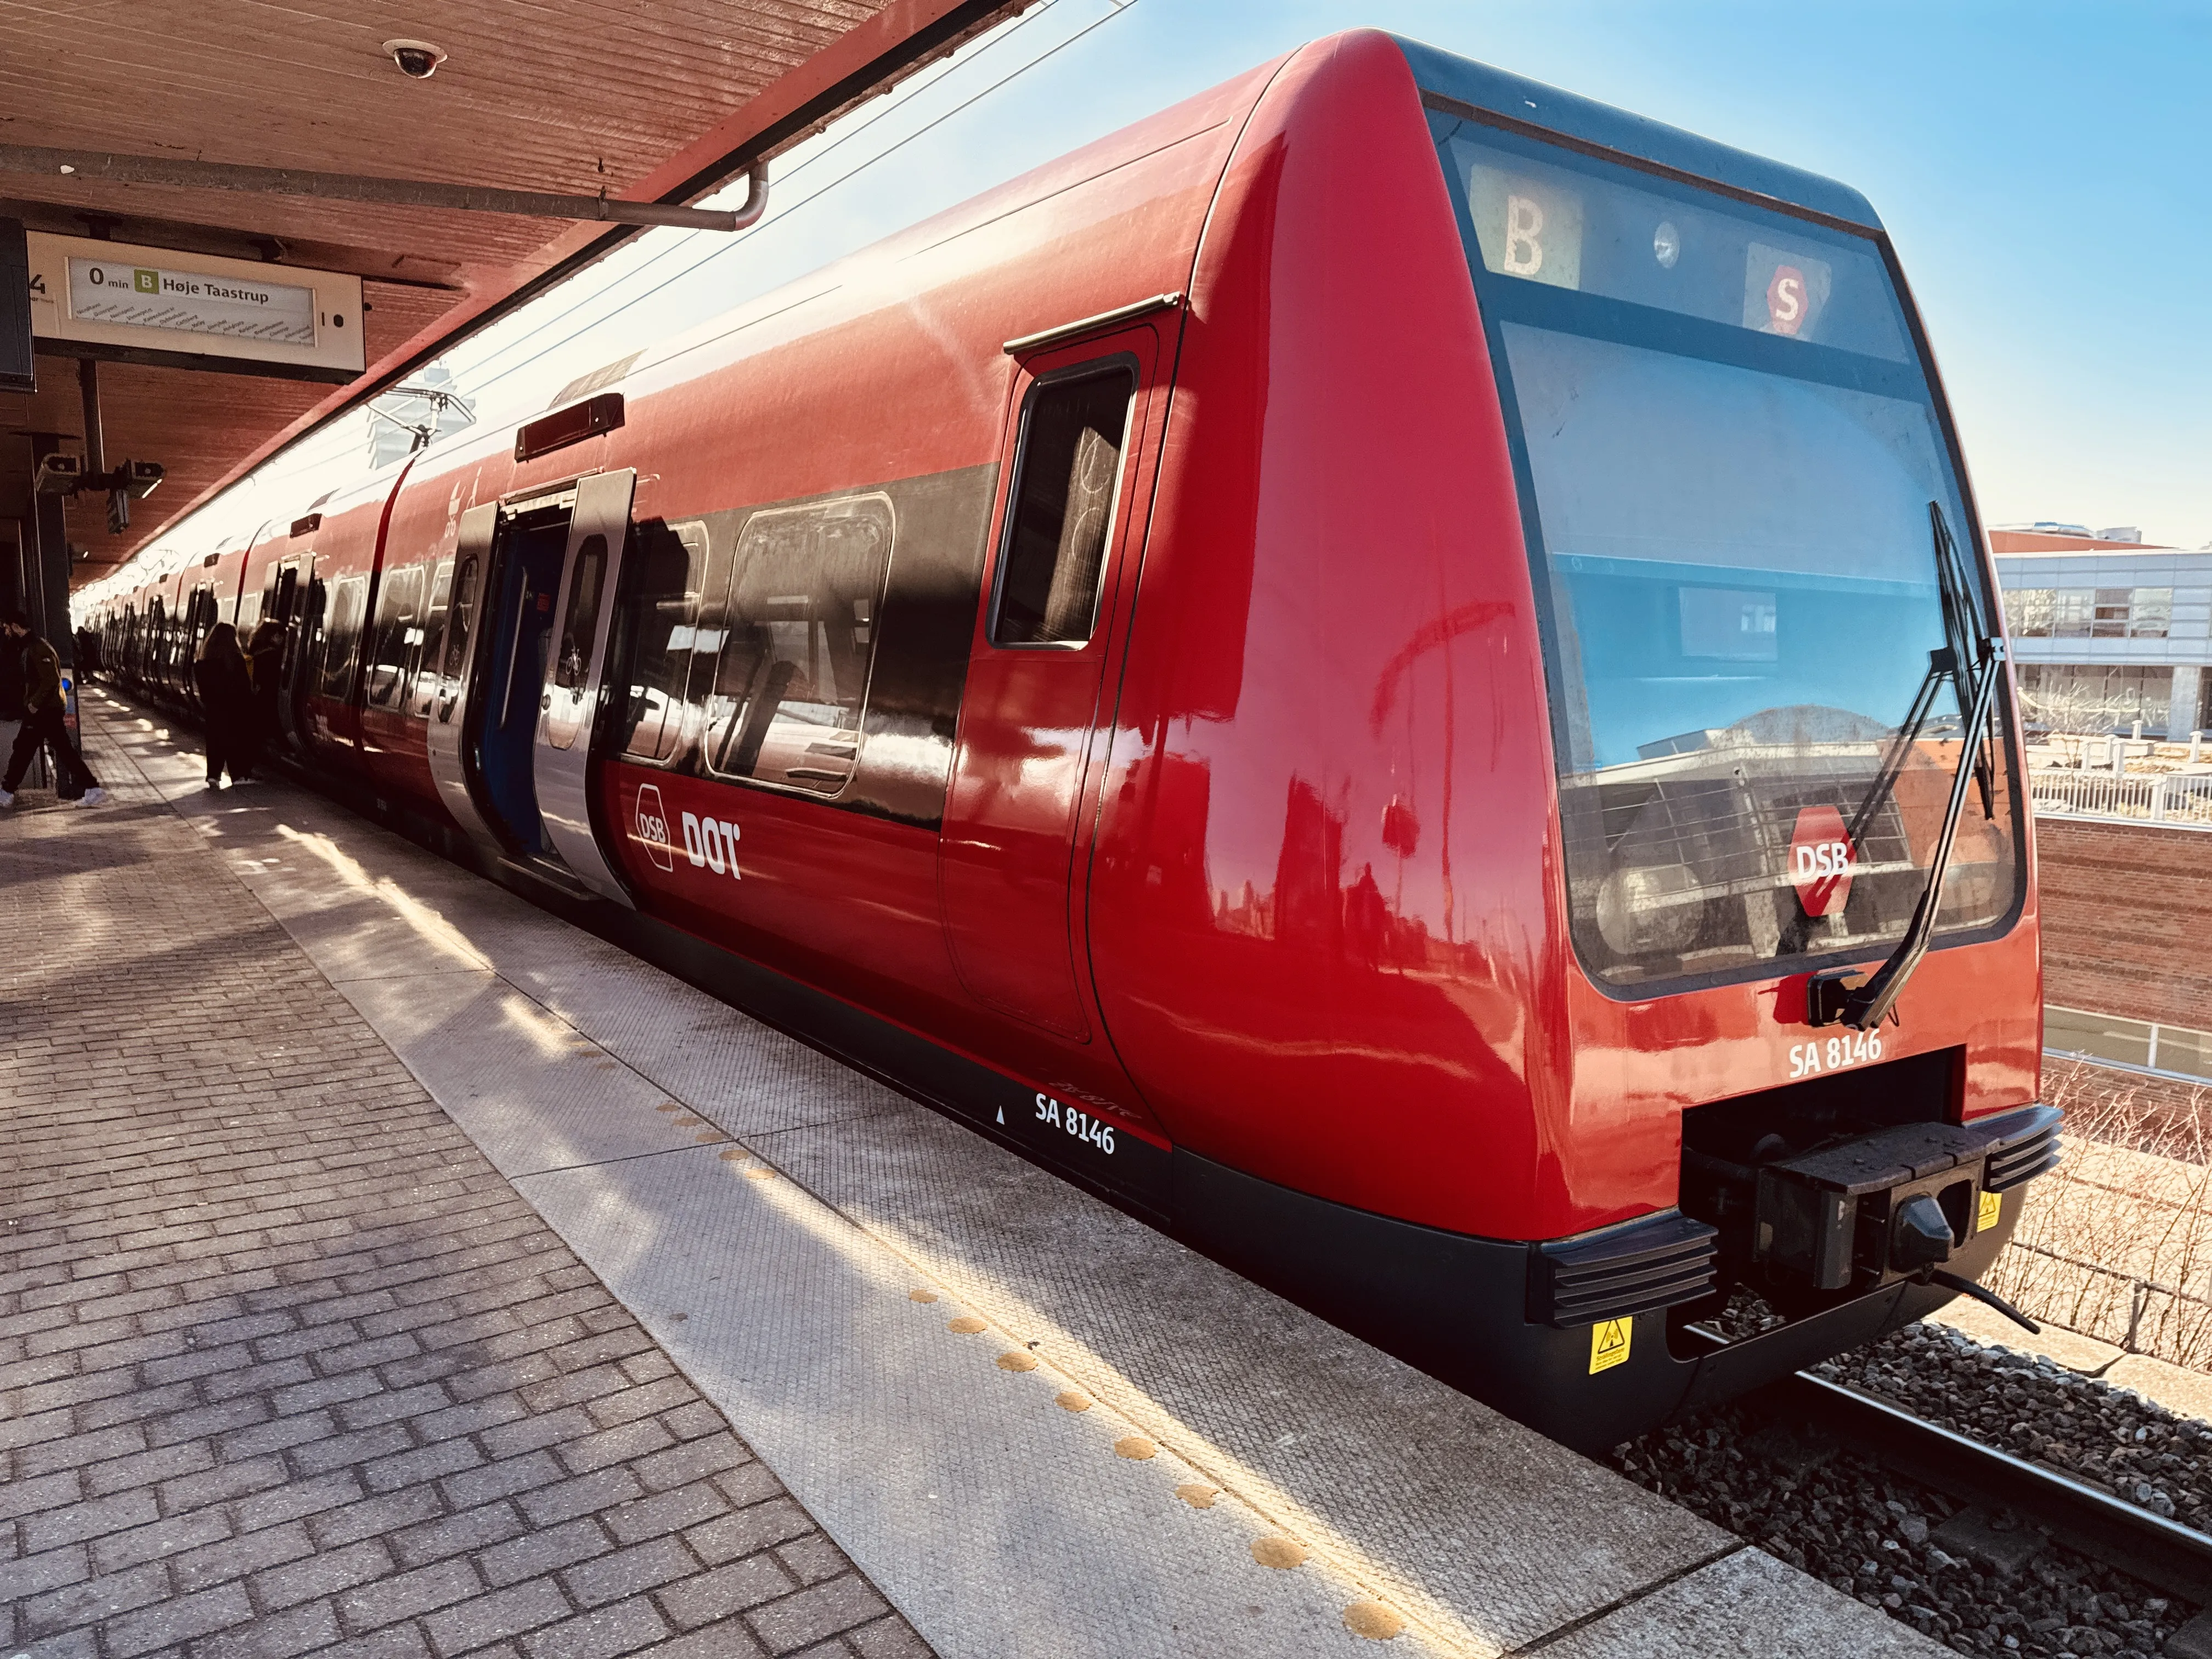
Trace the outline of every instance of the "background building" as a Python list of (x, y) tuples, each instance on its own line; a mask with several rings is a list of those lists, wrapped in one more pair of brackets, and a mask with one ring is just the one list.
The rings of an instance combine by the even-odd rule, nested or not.
[(2134, 529), (2109, 529), (2094, 533), (2078, 526), (2042, 524), (1990, 531), (2026, 713), (2032, 726), (2075, 732), (2100, 732), (2129, 729), (2140, 718), (2143, 732), (2185, 741), (2191, 732), (2212, 728), (2206, 696), (2212, 684), (2212, 549), (2193, 550), (2146, 545)]

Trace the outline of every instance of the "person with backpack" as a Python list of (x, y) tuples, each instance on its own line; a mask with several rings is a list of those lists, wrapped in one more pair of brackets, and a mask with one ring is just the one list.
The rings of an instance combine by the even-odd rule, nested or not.
[(59, 658), (49, 642), (32, 633), (25, 613), (16, 609), (0, 616), (0, 641), (22, 653), (25, 713), (0, 784), (0, 809), (13, 806), (15, 792), (37, 749), (44, 743), (55, 763), (58, 793), (64, 799), (81, 794), (81, 805), (99, 805), (106, 796), (69, 735)]

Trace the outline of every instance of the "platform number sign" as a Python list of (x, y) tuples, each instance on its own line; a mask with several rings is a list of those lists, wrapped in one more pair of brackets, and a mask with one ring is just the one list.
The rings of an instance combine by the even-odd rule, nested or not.
[(1632, 1317), (1599, 1321), (1592, 1328), (1589, 1374), (1593, 1376), (1626, 1363), (1630, 1357), (1633, 1321)]
[(1825, 805), (1802, 807), (1797, 815), (1789, 849), (1789, 876), (1805, 915), (1816, 919), (1843, 912), (1847, 902), (1857, 863), (1856, 853), (1838, 809)]

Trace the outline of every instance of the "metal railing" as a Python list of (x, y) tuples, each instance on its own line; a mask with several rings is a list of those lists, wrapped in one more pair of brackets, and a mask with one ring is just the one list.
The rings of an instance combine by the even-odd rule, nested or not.
[(2212, 773), (2127, 774), (2039, 769), (2028, 772), (2033, 811), (2039, 815), (2164, 823), (2179, 827), (2212, 830)]

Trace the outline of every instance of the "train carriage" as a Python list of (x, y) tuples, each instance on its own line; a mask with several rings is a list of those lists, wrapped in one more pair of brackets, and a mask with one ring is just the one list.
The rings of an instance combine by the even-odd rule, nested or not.
[(599, 908), (611, 931), (1561, 1439), (1593, 1447), (1881, 1333), (1972, 1286), (2017, 1221), (2021, 1186), (2057, 1159), (2057, 1114), (2038, 1103), (2040, 995), (2033, 857), (1993, 585), (1954, 433), (1893, 251), (1871, 207), (1848, 188), (1386, 35), (1360, 31), (1311, 45), (694, 331), (580, 380), (532, 420), (455, 436), (269, 529), (241, 562), (236, 602), (286, 627), (285, 736), (301, 762), (362, 786), (502, 877)]

